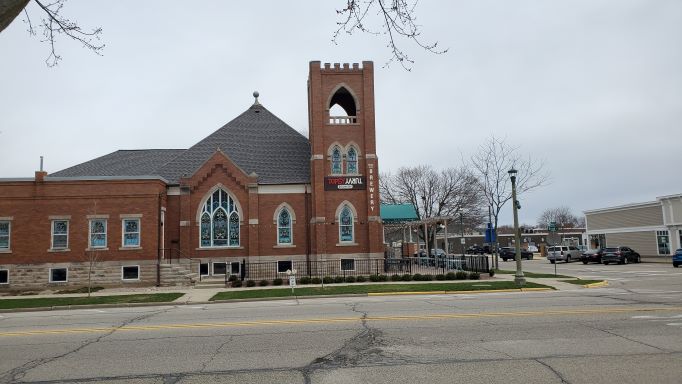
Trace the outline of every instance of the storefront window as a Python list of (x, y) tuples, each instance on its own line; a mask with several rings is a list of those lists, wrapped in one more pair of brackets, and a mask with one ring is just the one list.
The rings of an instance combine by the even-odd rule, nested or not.
[(658, 254), (661, 255), (669, 255), (670, 253), (669, 237), (669, 233), (666, 229), (665, 231), (657, 231), (657, 236)]

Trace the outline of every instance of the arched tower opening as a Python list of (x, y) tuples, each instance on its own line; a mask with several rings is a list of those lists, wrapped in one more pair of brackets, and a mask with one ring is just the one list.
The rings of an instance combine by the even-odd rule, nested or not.
[(356, 100), (350, 91), (344, 86), (340, 86), (333, 94), (330, 99), (328, 106), (330, 119), (330, 124), (346, 124), (355, 123), (357, 114)]

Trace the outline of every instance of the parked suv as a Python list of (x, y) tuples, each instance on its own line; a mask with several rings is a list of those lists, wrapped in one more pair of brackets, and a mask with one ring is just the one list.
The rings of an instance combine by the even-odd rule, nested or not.
[(581, 258), (580, 258), (583, 263), (583, 264), (587, 264), (590, 262), (595, 262), (601, 264), (602, 261), (603, 249), (591, 249), (582, 253)]
[(630, 262), (638, 263), (642, 260), (639, 254), (630, 248), (626, 246), (619, 246), (617, 247), (609, 247), (605, 248), (602, 257), (602, 263), (605, 265), (616, 262), (620, 264), (626, 264)]
[(572, 260), (579, 260), (581, 256), (581, 252), (577, 247), (573, 246), (550, 246), (548, 249), (547, 259), (553, 264), (557, 261), (564, 261), (569, 264)]
[[(516, 251), (514, 247), (501, 247), (499, 254), (505, 263), (508, 259), (514, 260), (516, 256)], [(523, 249), (521, 249), (521, 259), (533, 260), (533, 253)]]
[(489, 245), (480, 246), (476, 245), (475, 245), (468, 247), (466, 251), (467, 254), (481, 254), (479, 255), (487, 254), (491, 254), (491, 250)]
[(674, 255), (672, 257), (673, 266), (677, 268), (678, 267), (681, 265), (682, 265), (682, 248), (676, 250)]

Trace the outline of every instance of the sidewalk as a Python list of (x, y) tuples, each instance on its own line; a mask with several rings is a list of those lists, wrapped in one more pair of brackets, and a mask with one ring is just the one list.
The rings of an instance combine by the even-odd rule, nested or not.
[[(273, 286), (248, 288), (244, 287), (240, 288), (227, 288), (223, 287), (208, 289), (204, 288), (200, 289), (196, 289), (193, 287), (145, 287), (135, 288), (131, 287), (109, 288), (90, 294), (94, 297), (103, 296), (138, 294), (168, 293), (173, 292), (182, 293), (184, 295), (173, 301), (173, 303), (182, 304), (203, 304), (208, 303), (211, 298), (220, 292), (229, 291), (251, 290), (262, 289), (291, 289), (287, 284), (280, 286)], [(527, 281), (550, 286), (558, 290), (566, 290), (585, 289), (581, 286), (560, 281), (566, 279), (539, 278), (527, 278)], [(38, 298), (61, 297), (82, 297), (87, 295), (82, 293), (74, 294), (41, 293), (43, 294), (32, 295), (0, 296), (0, 300), (9, 299), (23, 299)], [(413, 284), (436, 283), (466, 281), (470, 280), (455, 280), (453, 281), (415, 281), (405, 282), (401, 281), (376, 283), (372, 282), (360, 283), (346, 283), (332, 284), (335, 286), (369, 284)], [(493, 277), (488, 279), (487, 274), (484, 279), (478, 280), (483, 284), (489, 281), (514, 281), (514, 274), (497, 274)], [(320, 287), (320, 284), (309, 284), (307, 285), (300, 285), (297, 287)], [(161, 305), (165, 303), (149, 303), (156, 305)]]

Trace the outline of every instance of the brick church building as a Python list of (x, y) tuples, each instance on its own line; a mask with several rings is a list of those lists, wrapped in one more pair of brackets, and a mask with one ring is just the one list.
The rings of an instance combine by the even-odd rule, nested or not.
[[(277, 262), (277, 273), (282, 273), (297, 261), (344, 260), (383, 259), (382, 226), (379, 211), (378, 180), (378, 161), (376, 153), (373, 63), (330, 65), (314, 61), (309, 64), (308, 92), (309, 138), (304, 137), (261, 105), (255, 92), (255, 102), (243, 113), (188, 149), (120, 150), (81, 164), (50, 174), (41, 170), (32, 178), (0, 179), (0, 290), (55, 288), (64, 285), (83, 286), (91, 272), (96, 285), (151, 285), (190, 282), (190, 273), (212, 276), (239, 274), (244, 262), (268, 261)], [(336, 104), (346, 111), (347, 116), (330, 116), (330, 109)]]

